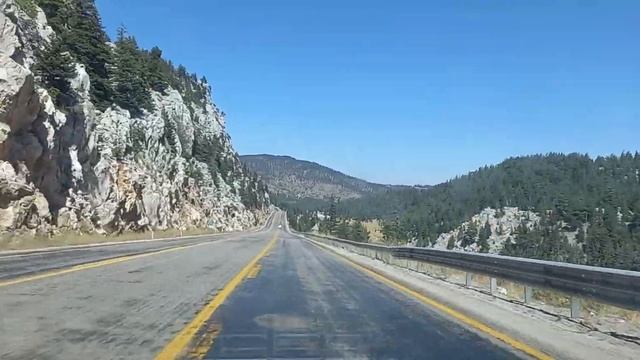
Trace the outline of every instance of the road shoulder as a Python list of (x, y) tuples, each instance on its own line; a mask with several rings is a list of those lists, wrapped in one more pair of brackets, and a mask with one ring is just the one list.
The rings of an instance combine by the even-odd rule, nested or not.
[(573, 322), (532, 309), (495, 298), (488, 295), (439, 280), (424, 274), (391, 265), (318, 242), (299, 235), (296, 235), (391, 280), (427, 296), (443, 304), (527, 344), (534, 348), (539, 349), (557, 358), (574, 359), (601, 359), (605, 358), (628, 359), (636, 359), (640, 350), (640, 346), (633, 343), (617, 339), (602, 333), (594, 332), (587, 328)]

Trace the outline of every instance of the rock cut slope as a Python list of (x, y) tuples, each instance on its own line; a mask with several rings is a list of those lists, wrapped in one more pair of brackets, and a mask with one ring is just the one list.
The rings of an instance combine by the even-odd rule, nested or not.
[[(45, 233), (58, 229), (104, 232), (131, 230), (202, 227), (224, 230), (242, 229), (254, 225), (269, 204), (266, 188), (256, 177), (244, 170), (226, 132), (224, 115), (211, 100), (210, 87), (198, 79), (190, 80), (190, 86), (204, 89), (204, 101), (195, 101), (182, 90), (169, 86), (160, 91), (149, 88), (152, 109), (136, 114), (113, 103), (104, 109), (98, 109), (91, 93), (94, 80), (86, 65), (73, 58), (74, 76), (69, 81), (70, 88), (62, 106), (35, 73), (40, 54), (59, 36), (51, 27), (43, 10), (38, 7), (36, 0), (0, 0), (0, 233), (21, 230)], [(78, 3), (80, 7), (95, 8), (92, 1), (81, 0), (61, 3)]]

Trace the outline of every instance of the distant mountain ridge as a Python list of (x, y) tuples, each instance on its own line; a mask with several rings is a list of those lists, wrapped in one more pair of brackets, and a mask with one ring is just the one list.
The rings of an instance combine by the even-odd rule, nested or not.
[(288, 156), (260, 154), (258, 155), (246, 155), (240, 156), (240, 160), (252, 171), (257, 173), (267, 184), (273, 193), (293, 198), (307, 198), (325, 200), (333, 197), (341, 199), (352, 199), (398, 187), (397, 186), (372, 183), (340, 172), (314, 162), (296, 159)]

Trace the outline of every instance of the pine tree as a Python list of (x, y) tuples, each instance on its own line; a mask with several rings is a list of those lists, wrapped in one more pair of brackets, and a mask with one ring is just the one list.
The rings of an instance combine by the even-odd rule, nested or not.
[(140, 50), (134, 37), (127, 34), (123, 28), (118, 29), (118, 38), (116, 42), (115, 58), (115, 68), (113, 72), (112, 82), (114, 91), (114, 100), (117, 105), (131, 112), (132, 116), (141, 116), (143, 108), (150, 111), (153, 110), (153, 104), (147, 83), (145, 78), (146, 70), (142, 59)]
[(62, 38), (64, 35), (54, 37), (50, 44), (48, 44), (40, 55), (34, 69), (35, 74), (39, 77), (42, 83), (48, 90), (57, 105), (60, 105), (64, 96), (69, 94), (71, 89), (69, 80), (76, 76), (76, 72), (72, 57), (65, 51)]
[(162, 50), (156, 46), (150, 50), (147, 56), (146, 67), (147, 65), (148, 82), (151, 88), (154, 90), (164, 94), (169, 85), (168, 75), (165, 70), (166, 66), (162, 57)]
[(484, 226), (480, 231), (478, 241), (479, 251), (482, 253), (486, 253), (489, 251), (490, 247), (488, 241), (492, 233), (490, 223), (487, 221)]
[(354, 221), (351, 225), (350, 234), (350, 240), (361, 242), (368, 242), (369, 235), (368, 232), (364, 226), (361, 221)]
[(328, 233), (332, 234), (336, 232), (337, 224), (338, 226), (337, 209), (337, 201), (334, 197), (330, 201), (330, 206), (329, 206), (327, 222), (327, 227)]
[(333, 234), (334, 235), (339, 238), (346, 239), (350, 238), (350, 229), (349, 225), (347, 221), (343, 219), (337, 223), (337, 225)]
[(468, 225), (462, 233), (461, 239), (461, 247), (465, 248), (470, 245), (474, 243), (475, 243), (478, 232), (476, 224), (472, 221), (470, 221)]
[(65, 40), (65, 46), (77, 61), (85, 65), (91, 80), (91, 94), (92, 100), (98, 109), (103, 110), (112, 104), (113, 98), (113, 92), (110, 85), (108, 68), (112, 63), (113, 55), (107, 43), (109, 39), (103, 29), (102, 24), (93, 0), (68, 0), (65, 4), (69, 15), (64, 24), (69, 30)]
[(451, 235), (448, 240), (446, 248), (449, 250), (450, 250), (454, 249), (456, 242), (456, 237), (455, 235)]

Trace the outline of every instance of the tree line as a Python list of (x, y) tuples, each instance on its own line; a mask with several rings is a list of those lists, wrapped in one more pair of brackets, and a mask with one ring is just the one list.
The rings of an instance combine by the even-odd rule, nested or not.
[[(453, 230), (485, 208), (501, 209), (511, 207), (533, 211), (542, 216), (538, 226), (530, 230), (523, 224), (517, 230), (512, 240), (503, 247), (502, 254), (625, 269), (640, 270), (640, 154), (625, 152), (618, 156), (601, 156), (593, 159), (585, 154), (564, 154), (554, 153), (510, 158), (497, 165), (487, 166), (427, 189), (408, 188), (391, 190), (359, 198), (340, 201), (336, 208), (337, 217), (357, 219), (382, 219), (382, 232), (387, 242), (401, 244), (413, 240), (420, 246), (428, 246), (434, 243), (439, 235)], [(478, 224), (459, 234), (459, 240), (466, 245), (477, 242), (480, 251), (488, 251), (486, 224)], [(576, 233), (575, 241), (568, 241), (567, 233)], [(327, 207), (318, 210), (328, 212)]]
[(360, 242), (369, 242), (369, 234), (362, 221), (339, 217), (337, 211), (337, 199), (330, 199), (330, 205), (320, 217), (317, 211), (311, 211), (302, 209), (295, 207), (279, 204), (282, 207), (287, 209), (287, 216), (290, 227), (301, 232), (309, 232), (315, 230), (323, 234), (335, 236), (339, 238)]

